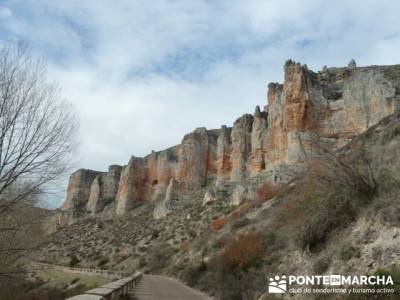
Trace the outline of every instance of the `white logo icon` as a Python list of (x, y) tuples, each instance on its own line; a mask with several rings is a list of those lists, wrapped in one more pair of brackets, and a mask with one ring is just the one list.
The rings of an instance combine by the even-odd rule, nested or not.
[(337, 286), (341, 285), (341, 275), (330, 275), (330, 282), (329, 284), (333, 286)]
[(282, 276), (277, 276), (270, 278), (269, 279), (269, 283), (268, 292), (271, 293), (285, 293), (287, 288), (286, 276), (284, 275)]

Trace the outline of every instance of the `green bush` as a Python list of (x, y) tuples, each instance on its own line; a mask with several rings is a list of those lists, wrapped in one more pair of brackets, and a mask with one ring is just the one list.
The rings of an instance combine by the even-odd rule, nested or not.
[(230, 267), (221, 262), (220, 257), (214, 257), (207, 265), (207, 271), (202, 274), (198, 281), (196, 286), (197, 288), (206, 292), (217, 299), (226, 300), (238, 300), (259, 299), (260, 296), (265, 289), (265, 275), (258, 269), (251, 268), (246, 270), (239, 271), (237, 270), (233, 271)]
[(98, 267), (102, 267), (103, 266), (109, 262), (109, 258), (107, 257), (103, 257), (98, 261), (97, 265)]
[(298, 242), (302, 249), (307, 249), (314, 251), (326, 242), (332, 232), (338, 229), (345, 227), (355, 219), (359, 208), (357, 204), (358, 202), (356, 198), (351, 198), (347, 195), (333, 195), (324, 201), (310, 213), (308, 220), (300, 229), (298, 236)]
[(250, 220), (247, 217), (243, 216), (242, 216), (233, 223), (232, 226), (233, 229), (238, 229), (243, 227), (249, 224), (250, 224)]
[(79, 277), (75, 277), (77, 278), (73, 278), (70, 283), (72, 285), (78, 282), (80, 279)]
[(213, 269), (200, 278), (198, 282), (197, 287), (202, 290), (205, 291), (218, 299), (225, 300), (243, 300), (242, 291), (238, 273), (232, 272), (227, 270), (221, 269), (219, 265), (213, 267)]
[(207, 271), (207, 265), (203, 262), (200, 263), (195, 265), (190, 265), (186, 268), (183, 270), (182, 275), (183, 280), (190, 286), (196, 286), (198, 281), (203, 274), (203, 273)]
[(265, 234), (264, 239), (264, 246), (267, 247), (273, 246), (276, 242), (277, 238), (277, 236), (275, 232), (269, 232)]
[(166, 266), (170, 259), (170, 258), (174, 253), (174, 251), (169, 244), (165, 242), (161, 242), (154, 245), (149, 252), (148, 261), (148, 267), (150, 267), (152, 271), (157, 271), (162, 269)]
[[(374, 287), (375, 289), (388, 288), (393, 288), (394, 290), (393, 294), (386, 293), (382, 294), (378, 293), (374, 294), (353, 294), (349, 295), (346, 299), (355, 300), (366, 300), (373, 299), (384, 300), (382, 299), (389, 300), (396, 300), (400, 299), (400, 266), (394, 266), (384, 269), (379, 269), (375, 271), (372, 275), (379, 276), (388, 276), (390, 275), (394, 283), (394, 286), (388, 285), (375, 285)], [(365, 286), (367, 288), (371, 286)]]
[(400, 189), (400, 183), (399, 174), (396, 174), (396, 172), (388, 168), (383, 168), (379, 170), (379, 171), (377, 180), (379, 185), (379, 192), (382, 193), (389, 193), (393, 191), (396, 191)]
[(74, 255), (73, 254), (70, 258), (69, 266), (72, 267), (74, 267), (80, 263), (80, 260)]
[(154, 229), (151, 236), (151, 240), (157, 239), (159, 237), (160, 233), (158, 230)]
[[(400, 267), (395, 265), (392, 265), (394, 266), (384, 269), (379, 269), (374, 272), (373, 275), (380, 276), (391, 276), (392, 279), (394, 284), (393, 286), (390, 286), (392, 288), (394, 288), (395, 292), (394, 294), (384, 295), (388, 297), (384, 299), (400, 299)], [(376, 288), (387, 288), (388, 286), (387, 286), (381, 285), (383, 286), (379, 286)]]
[(327, 271), (330, 265), (331, 261), (332, 260), (328, 257), (326, 256), (322, 256), (324, 257), (320, 257), (315, 263), (314, 262), (313, 269), (316, 274), (322, 274), (326, 271)]
[(345, 246), (342, 247), (340, 251), (340, 258), (345, 261), (347, 261), (354, 257), (359, 258), (361, 253), (360, 254), (360, 249), (357, 247), (345, 245)]

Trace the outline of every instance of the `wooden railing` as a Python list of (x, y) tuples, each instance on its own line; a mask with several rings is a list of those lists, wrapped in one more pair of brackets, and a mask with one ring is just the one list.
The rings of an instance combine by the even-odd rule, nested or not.
[(137, 272), (132, 275), (104, 285), (100, 287), (86, 291), (84, 294), (72, 297), (66, 300), (117, 300), (121, 299), (125, 295), (127, 295), (128, 291), (138, 284), (138, 282), (142, 279), (143, 273)]

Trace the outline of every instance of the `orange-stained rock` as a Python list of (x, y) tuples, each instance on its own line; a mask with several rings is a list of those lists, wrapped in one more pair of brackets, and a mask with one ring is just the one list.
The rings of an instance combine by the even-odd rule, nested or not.
[(147, 176), (145, 160), (141, 158), (132, 157), (129, 162), (127, 166), (122, 169), (118, 190), (116, 198), (116, 213), (120, 215), (125, 213), (132, 209), (132, 208), (136, 202), (143, 201), (147, 186)]
[(184, 137), (180, 146), (180, 149), (178, 157), (178, 164), (176, 176), (176, 179), (181, 182), (185, 191), (192, 191), (204, 186), (207, 180), (208, 150), (208, 136), (206, 128), (198, 128)]
[(280, 165), (301, 163), (321, 147), (341, 147), (353, 137), (361, 133), (395, 111), (398, 106), (396, 88), (398, 81), (394, 80), (398, 66), (384, 67), (371, 67), (357, 68), (353, 65), (349, 68), (327, 68), (318, 73), (311, 72), (306, 67), (289, 60), (285, 65), (285, 80), (283, 85), (277, 84), (270, 84), (268, 94), (268, 125), (267, 136), (264, 142), (265, 158), (267, 169), (273, 169)]
[(223, 125), (218, 133), (217, 144), (217, 174), (216, 185), (218, 186), (222, 184), (226, 181), (229, 181), (232, 170), (231, 151), (232, 153), (231, 134), (231, 129)]
[(306, 66), (289, 60), (284, 67), (284, 84), (272, 83), (268, 84), (268, 105), (262, 112), (258, 106), (254, 115), (246, 114), (236, 120), (231, 128), (224, 126), (217, 130), (209, 130), (199, 128), (185, 136), (180, 144), (162, 151), (154, 152), (143, 158), (132, 158), (127, 165), (122, 168), (121, 175), (97, 172), (88, 170), (79, 170), (71, 175), (66, 199), (63, 205), (63, 211), (73, 210), (82, 213), (86, 210), (95, 213), (102, 210), (107, 201), (115, 201), (116, 214), (124, 214), (133, 208), (135, 203), (141, 201), (155, 201), (159, 203), (168, 198), (168, 190), (178, 197), (187, 196), (203, 187), (209, 182), (215, 182), (217, 190), (224, 187), (225, 182), (238, 182), (243, 189), (237, 187), (235, 204), (242, 201), (246, 191), (252, 193), (245, 185), (244, 181), (260, 174), (270, 176), (269, 180), (276, 182), (289, 180), (309, 157), (322, 146), (336, 148), (343, 146), (352, 138), (363, 132), (387, 116), (399, 110), (400, 96), (400, 65), (359, 67), (353, 61), (348, 67), (338, 68), (325, 68), (317, 73), (310, 70)]
[(178, 165), (178, 160), (179, 150), (180, 146), (175, 146), (165, 150), (157, 152), (152, 152), (147, 158), (148, 186), (148, 199), (145, 200), (149, 200), (153, 201), (162, 199), (165, 195), (168, 185), (171, 179), (175, 177), (176, 170)]

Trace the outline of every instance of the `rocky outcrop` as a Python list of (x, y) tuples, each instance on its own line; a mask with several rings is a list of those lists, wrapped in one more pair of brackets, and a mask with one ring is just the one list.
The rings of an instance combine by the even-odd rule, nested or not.
[(162, 218), (166, 216), (173, 211), (176, 207), (176, 203), (179, 199), (179, 184), (175, 179), (171, 179), (166, 192), (165, 199), (157, 204), (155, 208), (153, 213), (153, 217), (154, 219), (158, 219)]
[(232, 145), (232, 151), (231, 156), (232, 164), (231, 181), (241, 181), (246, 178), (247, 172), (247, 161), (249, 157), (251, 152), (252, 130), (253, 120), (253, 116), (249, 114), (245, 114), (234, 122), (234, 123), (231, 135)]
[(254, 176), (258, 174), (265, 169), (265, 157), (266, 149), (263, 144), (266, 137), (268, 125), (268, 119), (267, 121), (268, 114), (265, 110), (261, 111), (258, 105), (255, 110), (252, 127), (251, 136), (251, 154), (250, 165), (249, 170), (250, 176)]
[(117, 165), (113, 165), (109, 167), (108, 172), (97, 175), (92, 182), (91, 187), (90, 194), (86, 209), (90, 212), (95, 213), (102, 211), (104, 207), (112, 203), (115, 199), (118, 189), (121, 173), (122, 167)]
[(71, 174), (68, 185), (66, 198), (63, 204), (62, 210), (84, 211), (90, 195), (91, 186), (95, 177), (102, 173), (96, 171), (85, 169), (80, 169)]
[(206, 192), (203, 199), (203, 206), (207, 205), (211, 203), (213, 203), (218, 200), (217, 199), (215, 192), (216, 191), (210, 190)]
[[(180, 197), (186, 197), (209, 184), (215, 184), (217, 189), (231, 182), (241, 185), (246, 191), (237, 190), (232, 204), (236, 205), (248, 197), (243, 181), (265, 174), (272, 182), (285, 181), (298, 172), (304, 162), (322, 147), (340, 147), (387, 116), (398, 110), (400, 101), (400, 66), (383, 66), (357, 67), (354, 60), (345, 68), (332, 68), (324, 67), (320, 72), (313, 72), (304, 65), (289, 60), (284, 67), (284, 84), (272, 83), (268, 85), (268, 105), (263, 110), (257, 106), (254, 115), (246, 114), (236, 120), (232, 128), (224, 126), (217, 130), (197, 129), (185, 136), (180, 144), (162, 151), (154, 152), (143, 158), (132, 157), (128, 164), (121, 168), (111, 169), (105, 173), (86, 170), (80, 170), (71, 175), (63, 210), (98, 213), (110, 203), (114, 203), (116, 214), (126, 214), (138, 201), (154, 201), (160, 204), (157, 217), (166, 215), (170, 201), (167, 194), (171, 189)], [(213, 198), (209, 194), (207, 199)]]
[(206, 128), (198, 128), (193, 132), (188, 134), (184, 137), (180, 146), (179, 158), (176, 177), (181, 182), (182, 182), (186, 190), (190, 191), (198, 189), (204, 185), (207, 179), (208, 154), (208, 147), (209, 137)]
[(219, 131), (217, 141), (217, 163), (216, 161), (217, 174), (216, 185), (219, 186), (224, 182), (229, 180), (232, 168), (231, 155), (231, 129), (223, 125)]
[(306, 67), (288, 60), (285, 66), (285, 81), (283, 85), (269, 84), (268, 100), (269, 106), (267, 137), (265, 141), (266, 157), (267, 166), (271, 169), (282, 164), (294, 164), (303, 162), (305, 158), (315, 152), (322, 146), (339, 147), (377, 123), (384, 117), (393, 113), (399, 106), (399, 102), (397, 90), (399, 77), (394, 80), (387, 75), (398, 72), (399, 66), (385, 67), (372, 67), (356, 68), (354, 63), (348, 68), (329, 68), (317, 73), (310, 71)]
[(240, 184), (238, 184), (233, 190), (229, 204), (232, 206), (238, 206), (242, 204), (243, 202), (248, 201), (253, 201), (255, 197), (255, 193), (253, 187)]
[(132, 157), (127, 166), (122, 169), (118, 190), (116, 197), (116, 213), (119, 215), (123, 214), (133, 208), (135, 202), (143, 201), (143, 196), (145, 192), (147, 181), (144, 160), (140, 158)]

